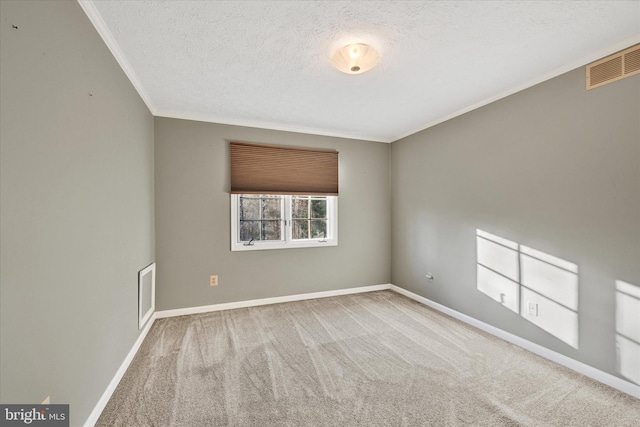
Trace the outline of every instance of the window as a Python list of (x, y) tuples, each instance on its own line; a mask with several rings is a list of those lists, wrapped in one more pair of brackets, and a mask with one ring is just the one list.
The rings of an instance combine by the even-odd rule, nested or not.
[(239, 142), (230, 142), (231, 250), (236, 251), (308, 247), (336, 246), (338, 242), (337, 198), (338, 194), (338, 152), (333, 149), (268, 145)]
[(231, 251), (275, 249), (328, 246), (336, 246), (338, 241), (337, 236), (337, 196), (318, 196), (255, 194), (231, 194)]

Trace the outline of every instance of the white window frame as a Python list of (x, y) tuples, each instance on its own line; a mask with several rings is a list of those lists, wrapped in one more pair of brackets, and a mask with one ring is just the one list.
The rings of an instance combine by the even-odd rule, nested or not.
[(245, 242), (239, 241), (239, 206), (240, 194), (231, 194), (230, 204), (231, 206), (231, 251), (243, 251), (298, 248), (338, 246), (338, 196), (327, 196), (327, 236), (323, 239), (315, 239), (293, 240), (292, 234), (291, 198), (294, 196), (286, 195), (280, 195), (283, 199), (282, 220), (284, 225), (283, 230), (283, 240), (275, 241), (252, 241), (250, 245)]

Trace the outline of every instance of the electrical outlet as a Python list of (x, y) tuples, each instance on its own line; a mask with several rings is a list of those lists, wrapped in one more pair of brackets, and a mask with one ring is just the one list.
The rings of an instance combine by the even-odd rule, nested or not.
[(211, 275), (210, 278), (210, 286), (218, 286), (218, 276), (216, 275)]
[(530, 316), (534, 317), (538, 317), (538, 304), (534, 302), (529, 301), (527, 307), (527, 314)]

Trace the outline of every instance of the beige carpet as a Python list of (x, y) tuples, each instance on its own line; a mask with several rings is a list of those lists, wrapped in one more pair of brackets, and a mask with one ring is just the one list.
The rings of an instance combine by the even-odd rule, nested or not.
[(457, 426), (639, 426), (640, 401), (589, 379), (390, 291), (370, 293), (264, 306), (157, 320), (97, 423), (101, 426)]

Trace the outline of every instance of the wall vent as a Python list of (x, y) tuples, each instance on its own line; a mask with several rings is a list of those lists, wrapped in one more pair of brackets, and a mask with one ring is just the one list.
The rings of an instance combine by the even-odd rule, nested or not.
[(640, 73), (640, 44), (607, 57), (586, 66), (586, 89), (588, 90)]

